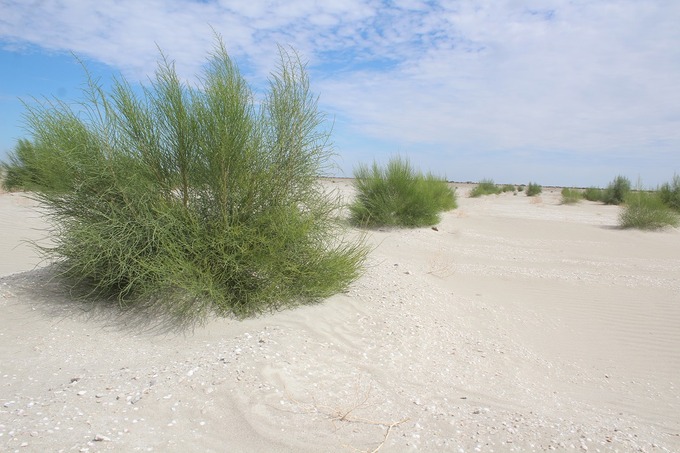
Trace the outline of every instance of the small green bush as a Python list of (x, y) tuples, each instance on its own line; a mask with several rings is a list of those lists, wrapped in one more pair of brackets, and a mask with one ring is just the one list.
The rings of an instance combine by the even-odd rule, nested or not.
[(317, 177), (332, 162), (324, 116), (317, 109), (317, 97), (311, 93), (305, 68), (297, 56), (280, 49), (281, 63), (271, 78), (267, 95), (258, 102), (219, 39), (196, 89), (183, 83), (170, 62), (163, 58), (150, 85), (139, 96), (124, 79), (115, 80), (110, 95), (88, 76), (83, 112), (74, 112), (68, 104), (48, 102), (28, 108), (27, 125), (33, 140), (20, 142), (6, 167), (10, 186), (35, 189), (54, 226), (54, 246), (43, 250), (56, 264), (74, 292), (97, 298), (112, 299), (126, 305), (157, 306), (163, 311), (184, 320), (211, 314), (245, 316), (304, 303), (312, 303), (340, 291), (359, 276), (367, 250), (361, 239), (343, 240), (338, 219), (339, 201), (323, 195)]
[(671, 183), (664, 183), (659, 189), (659, 195), (662, 201), (669, 207), (677, 212), (680, 212), (680, 175), (674, 175), (673, 179)]
[(498, 194), (501, 193), (502, 189), (496, 185), (492, 179), (482, 179), (478, 184), (470, 193), (470, 197), (478, 197), (484, 195)]
[(534, 196), (538, 195), (543, 192), (542, 191), (542, 186), (538, 184), (530, 182), (527, 186), (526, 193), (527, 196)]
[(602, 202), (604, 199), (604, 189), (594, 187), (590, 187), (585, 190), (583, 194), (583, 198), (589, 201), (593, 201)]
[(0, 173), (2, 176), (2, 186), (6, 191), (29, 190), (33, 189), (36, 184), (35, 180), (39, 177), (35, 168), (35, 152), (33, 146), (28, 140), (20, 139), (15, 147), (13, 153), (9, 155), (9, 161), (0, 163)]
[(517, 187), (517, 191), (519, 192), (523, 192), (525, 189), (525, 185), (520, 185)]
[(517, 189), (516, 188), (514, 185), (510, 184), (506, 184), (502, 186), (502, 192), (513, 192)]
[(607, 187), (604, 191), (602, 200), (605, 204), (612, 205), (618, 205), (624, 202), (627, 195), (631, 189), (631, 184), (629, 179), (623, 176), (617, 176)]
[(578, 202), (582, 199), (583, 195), (581, 191), (574, 189), (564, 187), (561, 191), (562, 199), (562, 204), (574, 204)]
[(619, 223), (622, 228), (634, 228), (648, 230), (653, 230), (663, 228), (667, 226), (677, 226), (679, 223), (678, 215), (666, 205), (659, 194), (655, 192), (636, 191), (628, 194), (625, 200), (625, 205), (619, 217)]
[(354, 186), (357, 192), (356, 200), (350, 205), (350, 220), (353, 224), (366, 227), (393, 226), (416, 227), (434, 225), (440, 221), (440, 213), (457, 207), (455, 190), (450, 188), (447, 182), (430, 174), (424, 175), (413, 168), (408, 160), (398, 157), (390, 160), (384, 169), (374, 162), (371, 167), (361, 164), (354, 171)]

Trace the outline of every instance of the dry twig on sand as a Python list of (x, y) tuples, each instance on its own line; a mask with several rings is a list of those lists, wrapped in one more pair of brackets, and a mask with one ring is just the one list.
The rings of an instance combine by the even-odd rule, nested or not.
[(444, 279), (456, 273), (455, 267), (453, 261), (442, 252), (441, 251), (428, 260), (428, 269), (427, 274), (436, 276), (436, 277)]
[(369, 400), (372, 388), (370, 387), (361, 394), (360, 389), (360, 383), (357, 383), (354, 401), (349, 407), (338, 406), (334, 407), (318, 403), (313, 396), (310, 403), (301, 402), (290, 395), (286, 388), (286, 394), (289, 400), (301, 407), (308, 413), (319, 413), (324, 415), (330, 419), (336, 431), (339, 429), (335, 422), (358, 423), (376, 426), (382, 426), (386, 428), (381, 442), (375, 448), (367, 450), (360, 450), (350, 445), (344, 444), (343, 446), (357, 452), (377, 453), (385, 444), (392, 429), (409, 420), (407, 417), (398, 421), (377, 421), (353, 415), (353, 412), (359, 409), (370, 407)]

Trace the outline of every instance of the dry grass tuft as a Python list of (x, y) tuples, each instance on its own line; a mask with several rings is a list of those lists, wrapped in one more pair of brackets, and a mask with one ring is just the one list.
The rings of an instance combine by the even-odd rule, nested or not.
[(395, 421), (380, 421), (367, 418), (356, 415), (356, 411), (373, 407), (375, 404), (370, 401), (372, 386), (363, 386), (359, 380), (356, 384), (354, 397), (350, 403), (346, 405), (333, 406), (319, 403), (313, 396), (311, 402), (303, 402), (291, 396), (287, 390), (285, 391), (288, 399), (299, 407), (306, 413), (314, 413), (321, 414), (331, 421), (336, 431), (341, 428), (337, 424), (351, 423), (384, 427), (383, 437), (379, 443), (374, 447), (366, 450), (357, 448), (350, 445), (344, 444), (344, 447), (356, 452), (376, 453), (382, 449), (393, 429), (409, 420), (409, 418), (405, 418)]

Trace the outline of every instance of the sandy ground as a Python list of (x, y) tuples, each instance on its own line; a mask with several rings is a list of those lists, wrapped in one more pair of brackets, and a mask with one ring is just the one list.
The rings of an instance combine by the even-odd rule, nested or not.
[[(446, 214), (436, 229), (370, 231), (366, 240), (374, 246), (365, 275), (346, 292), (315, 305), (244, 321), (218, 319), (189, 331), (176, 331), (159, 317), (131, 318), (112, 306), (91, 309), (72, 301), (39, 264), (39, 256), (20, 240), (44, 238), (43, 225), (32, 203), (16, 193), (0, 195), (0, 344), (0, 451), (316, 452), (398, 451), (614, 451), (680, 452), (680, 229), (648, 233), (616, 229), (619, 208), (586, 202), (573, 206), (559, 205), (559, 190), (546, 189), (538, 199), (510, 193), (476, 199), (466, 198), (471, 186), (459, 185), (459, 209)], [(329, 185), (351, 196), (349, 182), (341, 179)]]

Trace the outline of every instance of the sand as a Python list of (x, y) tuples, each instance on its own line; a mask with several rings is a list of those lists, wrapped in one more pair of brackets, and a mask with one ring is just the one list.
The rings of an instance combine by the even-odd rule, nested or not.
[[(510, 193), (476, 199), (467, 198), (471, 186), (458, 184), (459, 208), (446, 214), (436, 229), (371, 231), (366, 238), (373, 247), (365, 274), (346, 292), (314, 305), (245, 321), (216, 319), (194, 329), (179, 331), (158, 316), (126, 317), (115, 306), (89, 308), (73, 301), (50, 277), (49, 267), (40, 267), (40, 256), (20, 240), (45, 238), (46, 232), (33, 202), (16, 193), (0, 196), (0, 451), (316, 452), (401, 451), (503, 452), (508, 451), (680, 451), (680, 229), (646, 232), (616, 229), (619, 207), (583, 202), (573, 206), (559, 205), (559, 190), (546, 188), (537, 199)], [(351, 197), (349, 181), (339, 180), (328, 185)]]

